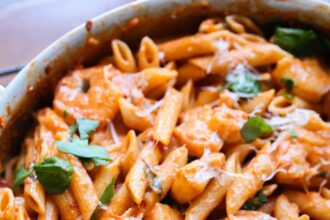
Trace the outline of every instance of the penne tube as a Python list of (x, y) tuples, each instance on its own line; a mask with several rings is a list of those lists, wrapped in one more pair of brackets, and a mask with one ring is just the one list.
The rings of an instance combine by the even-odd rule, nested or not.
[(225, 161), (224, 155), (220, 153), (213, 153), (204, 156), (200, 159), (194, 161), (181, 168), (178, 172), (171, 187), (171, 195), (175, 200), (181, 204), (187, 203), (191, 201), (203, 192), (209, 182), (212, 178), (216, 177), (216, 170), (221, 168)]
[(114, 214), (115, 215), (121, 215), (130, 207), (134, 205), (133, 201), (131, 200), (129, 192), (125, 183), (123, 184), (122, 184), (118, 192), (116, 192), (110, 203), (107, 207), (106, 211), (102, 212), (101, 214), (101, 218), (108, 219), (106, 218)]
[(45, 211), (45, 192), (43, 188), (43, 187), (39, 181), (34, 179), (30, 177), (28, 177), (24, 182), (24, 198), (26, 202), (27, 206), (39, 214), (43, 214)]
[(9, 188), (0, 188), (0, 219), (4, 219), (4, 220), (8, 219), (12, 219), (14, 214), (15, 206), (15, 200), (14, 195), (11, 189)]
[(183, 219), (183, 218), (179, 212), (179, 211), (174, 209), (167, 205), (159, 203), (155, 204), (151, 211), (146, 215), (145, 219), (148, 220), (179, 220)]
[(160, 192), (151, 191), (146, 193), (145, 197), (146, 205), (146, 210), (150, 210), (155, 204), (165, 197), (170, 189), (178, 170), (182, 167), (187, 164), (188, 156), (188, 150), (184, 147), (180, 147), (170, 152), (164, 161), (159, 167), (157, 171), (156, 179), (159, 185), (159, 188)]
[(87, 172), (84, 168), (81, 162), (74, 156), (67, 154), (61, 154), (61, 158), (62, 157), (67, 160), (74, 169), (74, 173), (73, 173), (70, 185), (70, 189), (78, 205), (83, 220), (90, 220), (93, 213), (99, 202), (93, 183)]
[(173, 88), (169, 90), (164, 99), (164, 101), (157, 114), (155, 121), (154, 130), (155, 128), (155, 135), (154, 133), (155, 138), (165, 145), (168, 145), (170, 142), (172, 134), (177, 122), (182, 106), (182, 94)]
[(136, 65), (134, 57), (130, 49), (126, 43), (120, 40), (116, 40), (118, 39), (112, 41), (111, 45), (116, 65), (121, 71), (126, 72), (132, 73), (136, 71)]
[(180, 91), (182, 95), (182, 110), (183, 112), (187, 110), (191, 107), (192, 107), (194, 100), (194, 93), (193, 95), (194, 90), (193, 81), (191, 80), (189, 80), (181, 89)]
[(298, 191), (292, 191), (285, 191), (284, 194), (286, 195), (290, 202), (292, 202), (298, 205), (299, 211), (308, 215), (312, 218), (325, 220), (326, 219), (330, 219), (330, 200), (328, 199), (323, 198), (320, 194), (316, 192), (312, 192), (306, 193)]
[(157, 145), (152, 144), (154, 143), (149, 142), (142, 150), (138, 158), (130, 170), (126, 177), (125, 182), (131, 198), (137, 205), (141, 204), (147, 185), (146, 169), (150, 166), (157, 165), (161, 158), (160, 151)]
[(201, 220), (205, 219), (211, 212), (214, 208), (218, 206), (225, 196), (228, 189), (234, 180), (233, 176), (230, 175), (240, 172), (239, 163), (239, 157), (237, 153), (234, 153), (227, 159), (225, 167), (225, 173), (218, 176), (210, 181), (210, 182), (205, 189), (202, 194), (201, 194), (195, 199), (191, 202), (185, 214), (185, 220)]
[(135, 130), (130, 130), (127, 135), (124, 141), (123, 146), (126, 150), (127, 149), (125, 154), (121, 159), (121, 167), (123, 171), (124, 174), (127, 174), (134, 163), (138, 155), (139, 151), (138, 143), (136, 135), (134, 131)]
[(97, 171), (93, 182), (97, 197), (100, 198), (104, 192), (106, 188), (111, 182), (113, 178), (116, 180), (120, 172), (119, 167), (120, 162), (118, 160), (114, 161), (113, 161), (109, 164), (105, 166), (101, 166)]
[(155, 67), (159, 67), (160, 63), (159, 56), (159, 52), (156, 44), (148, 37), (144, 37), (141, 42), (139, 50), (137, 54), (137, 56), (140, 70), (141, 69), (145, 69)]
[(226, 197), (226, 209), (228, 214), (234, 214), (242, 207), (245, 202), (261, 189), (263, 184), (268, 177), (272, 175), (276, 168), (276, 164), (273, 156), (268, 152), (269, 147), (270, 146), (266, 145), (248, 165), (243, 172), (241, 176), (236, 179), (235, 180), (228, 190)]
[(52, 196), (54, 202), (59, 212), (59, 214), (62, 220), (75, 220), (81, 218), (81, 216), (78, 205), (73, 196), (73, 195), (69, 189), (64, 192), (64, 193)]
[(43, 214), (39, 214), (38, 216), (38, 220), (57, 220), (58, 218), (58, 212), (57, 208), (52, 200), (53, 199), (47, 198), (45, 204), (45, 212)]

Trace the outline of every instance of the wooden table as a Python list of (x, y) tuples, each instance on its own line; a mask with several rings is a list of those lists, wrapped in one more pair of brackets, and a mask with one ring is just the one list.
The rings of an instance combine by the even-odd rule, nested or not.
[[(135, 0), (99, 0), (95, 1), (89, 0), (0, 0), (0, 69), (26, 63), (39, 53), (50, 44), (64, 34), (85, 21), (107, 11), (124, 4), (134, 1)], [(16, 75), (14, 74), (0, 77), (0, 85), (7, 85), (10, 80)]]

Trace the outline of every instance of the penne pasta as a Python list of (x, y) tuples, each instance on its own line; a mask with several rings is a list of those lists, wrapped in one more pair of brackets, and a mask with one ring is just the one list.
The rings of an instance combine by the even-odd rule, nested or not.
[[(233, 220), (290, 220), (329, 219), (330, 135), (329, 109), (330, 103), (330, 73), (325, 61), (327, 37), (323, 33), (310, 29), (277, 26), (271, 38), (269, 30), (257, 25), (251, 18), (243, 15), (230, 14), (220, 17), (208, 18), (200, 23), (197, 34), (174, 37), (169, 40), (154, 39), (142, 35), (139, 45), (131, 45), (119, 39), (111, 40), (112, 53), (95, 62), (97, 66), (88, 67), (78, 66), (57, 82), (52, 105), (38, 109), (23, 142), (21, 151), (4, 162), (4, 167), (0, 166), (0, 220), (80, 220), (172, 219), (201, 220), (210, 219)], [(89, 39), (87, 43), (101, 44), (94, 39)], [(136, 41), (129, 36), (131, 43)]]
[(170, 89), (168, 93), (166, 95), (164, 99), (164, 101), (157, 114), (155, 121), (154, 130), (155, 128), (155, 138), (165, 145), (169, 145), (173, 131), (177, 122), (178, 117), (182, 107), (182, 94), (174, 89)]

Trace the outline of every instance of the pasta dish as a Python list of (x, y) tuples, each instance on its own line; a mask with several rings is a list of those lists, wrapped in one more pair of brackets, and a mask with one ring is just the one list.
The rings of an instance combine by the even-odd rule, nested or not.
[(287, 220), (330, 219), (330, 123), (326, 121), (330, 116), (330, 75), (326, 58), (330, 51), (330, 40), (320, 32), (302, 27), (276, 26), (270, 34), (247, 17), (236, 15), (230, 15), (223, 18), (212, 18), (202, 21), (196, 34), (163, 41), (155, 41), (147, 36), (142, 39), (137, 51), (132, 51), (126, 43), (118, 39), (111, 41), (112, 55), (106, 57), (91, 67), (80, 66), (69, 72), (58, 82), (52, 105), (35, 112), (35, 121), (22, 144), (20, 153), (6, 163), (1, 175), (0, 202), (0, 220), (25, 220), (29, 219), (48, 220), (104, 219), (191, 220), (215, 219), (238, 220)]

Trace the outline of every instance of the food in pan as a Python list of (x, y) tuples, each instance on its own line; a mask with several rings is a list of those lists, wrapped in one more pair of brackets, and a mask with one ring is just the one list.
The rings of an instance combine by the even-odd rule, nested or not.
[(325, 36), (312, 30), (288, 27), (277, 27), (272, 36), (268, 36), (249, 18), (237, 15), (208, 19), (202, 22), (196, 34), (158, 42), (148, 37), (142, 39), (137, 52), (133, 52), (125, 42), (117, 39), (111, 42), (112, 55), (93, 67), (77, 67), (61, 79), (57, 86), (52, 105), (35, 113), (36, 122), (28, 133), (22, 146), (20, 154), (7, 163), (3, 173), (0, 195), (0, 219), (7, 219), (155, 219), (301, 219), (330, 219), (330, 124), (327, 120), (330, 104), (330, 78), (326, 57), (330, 43)]

